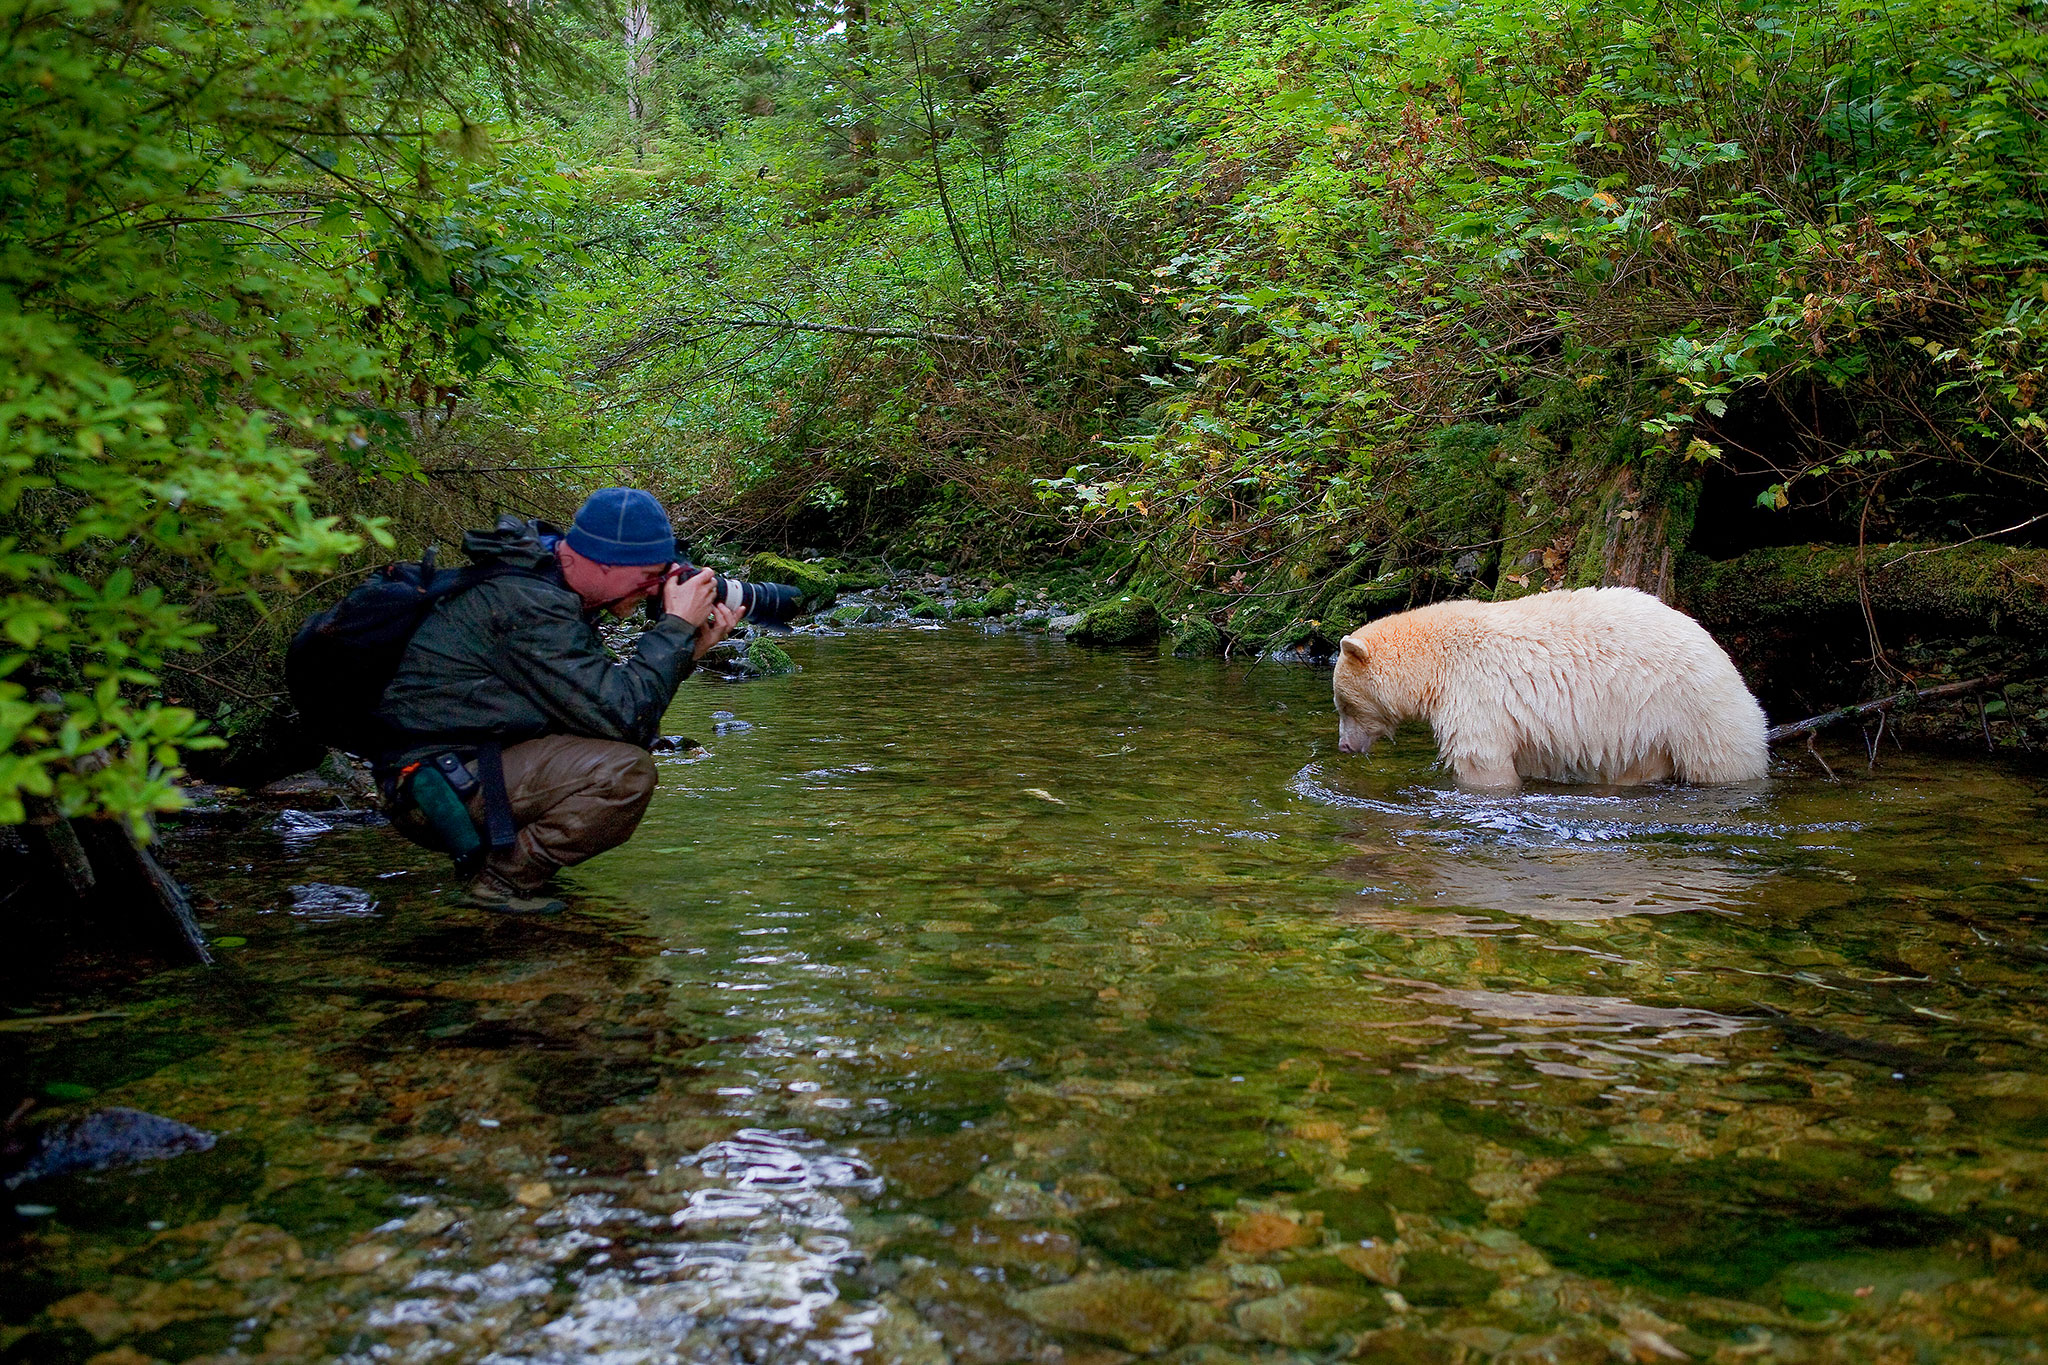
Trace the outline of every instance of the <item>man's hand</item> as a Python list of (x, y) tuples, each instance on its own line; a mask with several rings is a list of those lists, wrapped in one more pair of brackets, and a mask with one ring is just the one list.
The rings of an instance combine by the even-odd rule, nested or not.
[(693, 660), (701, 659), (708, 650), (725, 639), (741, 618), (741, 610), (719, 602), (713, 608), (709, 625), (700, 627), (693, 652)]
[(703, 568), (685, 580), (665, 579), (662, 585), (662, 606), (665, 613), (679, 617), (701, 631), (713, 615), (715, 575), (711, 569)]

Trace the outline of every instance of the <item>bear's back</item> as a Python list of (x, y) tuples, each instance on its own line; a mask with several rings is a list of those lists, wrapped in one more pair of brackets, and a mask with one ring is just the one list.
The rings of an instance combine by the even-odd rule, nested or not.
[(1722, 783), (1760, 777), (1766, 762), (1763, 714), (1726, 654), (1696, 620), (1631, 587), (1546, 592), (1502, 603), (1453, 603), (1465, 629), (1445, 669), (1458, 680), (1446, 690), (1455, 714), (1441, 717), (1450, 732), (1500, 743), (1506, 738), (1492, 727), (1506, 719), (1525, 770), (1612, 775), (1656, 753), (1667, 753), (1679, 778)]

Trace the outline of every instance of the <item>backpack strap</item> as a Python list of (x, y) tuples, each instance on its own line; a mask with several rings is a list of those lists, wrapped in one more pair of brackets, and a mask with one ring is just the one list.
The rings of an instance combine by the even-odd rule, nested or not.
[(493, 851), (511, 847), (516, 841), (517, 829), (511, 809), (503, 771), (501, 746), (494, 742), (484, 742), (476, 748), (478, 776), (482, 785), (486, 832), (489, 845)]

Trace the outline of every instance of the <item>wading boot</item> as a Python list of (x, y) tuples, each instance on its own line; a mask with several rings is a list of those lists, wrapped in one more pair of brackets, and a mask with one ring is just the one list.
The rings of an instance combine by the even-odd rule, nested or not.
[(566, 903), (541, 892), (525, 892), (505, 881), (489, 870), (484, 870), (471, 884), (463, 898), (467, 904), (498, 913), (512, 915), (552, 915), (566, 910)]

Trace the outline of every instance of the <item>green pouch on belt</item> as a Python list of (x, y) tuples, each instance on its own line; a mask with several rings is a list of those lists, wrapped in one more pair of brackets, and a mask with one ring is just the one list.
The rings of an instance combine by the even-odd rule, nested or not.
[(422, 765), (413, 772), (409, 785), (409, 799), (428, 820), (438, 835), (442, 849), (453, 857), (459, 870), (469, 871), (481, 864), (484, 854), (483, 840), (466, 806), (444, 775), (431, 765)]

